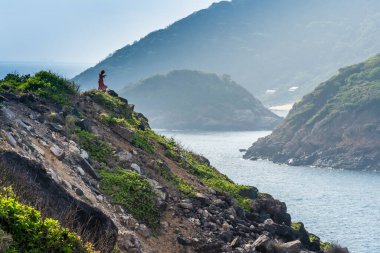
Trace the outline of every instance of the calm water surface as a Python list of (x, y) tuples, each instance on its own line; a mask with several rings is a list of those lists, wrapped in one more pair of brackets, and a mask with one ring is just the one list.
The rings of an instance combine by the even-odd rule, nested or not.
[(301, 167), (293, 167), (285, 165), (279, 165), (266, 161), (249, 161), (242, 159), (242, 154), (239, 149), (248, 147), (256, 140), (271, 133), (266, 131), (254, 132), (192, 132), (158, 131), (165, 135), (173, 137), (184, 146), (207, 157), (213, 165), (236, 182), (242, 184), (254, 185), (262, 192), (266, 192), (286, 203), (293, 221), (302, 221), (309, 232), (315, 233), (323, 240), (338, 243), (348, 247), (351, 253), (380, 253), (380, 173), (366, 172), (358, 172), (323, 168)]

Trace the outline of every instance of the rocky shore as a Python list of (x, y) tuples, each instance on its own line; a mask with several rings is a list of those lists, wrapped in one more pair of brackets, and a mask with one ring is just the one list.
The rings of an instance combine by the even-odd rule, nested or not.
[(377, 171), (380, 167), (380, 118), (378, 117), (380, 96), (379, 92), (380, 88), (379, 83), (380, 56), (376, 56), (362, 63), (341, 69), (338, 74), (320, 85), (311, 93), (305, 96), (301, 102), (295, 104), (283, 124), (274, 130), (272, 134), (259, 140), (250, 147), (243, 157), (247, 159), (268, 159), (277, 163), (285, 163), (291, 165), (312, 165), (320, 167), (329, 167), (343, 169)]

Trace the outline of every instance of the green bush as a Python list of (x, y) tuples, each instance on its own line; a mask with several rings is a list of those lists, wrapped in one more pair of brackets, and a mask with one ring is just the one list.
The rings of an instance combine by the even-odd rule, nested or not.
[(173, 174), (166, 168), (160, 168), (160, 173), (163, 178), (170, 182), (174, 184), (174, 185), (179, 191), (188, 196), (192, 196), (195, 195), (195, 190), (193, 186), (181, 178)]
[(79, 145), (88, 152), (89, 152), (90, 158), (95, 160), (99, 162), (103, 162), (106, 163), (111, 158), (112, 154), (112, 150), (110, 146), (105, 142), (98, 139), (93, 133), (77, 128), (76, 130), (76, 134), (78, 138)]
[(249, 189), (249, 186), (240, 185), (236, 184), (225, 175), (221, 174), (218, 170), (201, 161), (193, 154), (191, 152), (182, 150), (182, 155), (185, 159), (182, 161), (181, 165), (190, 172), (202, 180), (206, 184), (210, 187), (232, 195), (238, 202), (240, 206), (246, 210), (250, 210), (250, 204), (252, 200), (244, 197), (240, 195), (240, 191), (244, 189)]
[(161, 214), (156, 204), (156, 195), (153, 190), (148, 181), (135, 172), (124, 170), (120, 168), (117, 168), (111, 172), (104, 170), (101, 171), (101, 189), (106, 193), (112, 197), (113, 203), (121, 205), (137, 219), (142, 222), (146, 223), (149, 227), (156, 228), (159, 224)]
[(16, 197), (10, 188), (2, 188), (0, 191), (0, 227), (6, 232), (12, 235), (13, 244), (4, 252), (31, 252), (35, 253), (52, 252), (62, 253), (87, 252), (94, 252), (90, 244), (84, 244), (80, 237), (66, 229), (61, 227), (58, 221), (48, 218), (43, 220), (40, 213), (31, 207), (22, 204), (17, 201)]
[(138, 130), (137, 130), (134, 134), (132, 142), (132, 146), (133, 144), (134, 146), (144, 150), (145, 151), (151, 154), (155, 153), (155, 149), (149, 138), (146, 136), (144, 131)]
[(70, 96), (76, 94), (78, 90), (78, 86), (71, 82), (50, 72), (42, 71), (37, 73), (32, 77), (28, 76), (30, 75), (21, 76), (17, 74), (8, 74), (4, 79), (0, 81), (0, 86), (7, 86), (11, 88), (16, 92), (31, 92), (37, 96), (42, 97), (51, 101), (59, 103), (65, 105), (70, 103)]

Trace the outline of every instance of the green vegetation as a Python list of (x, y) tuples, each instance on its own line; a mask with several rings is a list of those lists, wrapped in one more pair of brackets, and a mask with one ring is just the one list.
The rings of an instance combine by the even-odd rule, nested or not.
[(291, 227), (295, 230), (299, 231), (300, 230), (302, 226), (301, 223), (297, 222), (295, 223), (291, 223)]
[(42, 219), (40, 213), (31, 207), (19, 203), (11, 188), (2, 188), (0, 191), (0, 227), (7, 233), (12, 235), (12, 242), (4, 252), (26, 252), (41, 253), (45, 252), (70, 253), (78, 252), (82, 253), (89, 252), (94, 252), (90, 243), (84, 244), (80, 237), (66, 229), (61, 227), (58, 221), (48, 218)]
[(168, 168), (165, 168), (161, 167), (160, 169), (160, 173), (163, 178), (170, 182), (172, 182), (177, 189), (184, 194), (188, 196), (194, 196), (195, 194), (195, 190), (193, 186), (181, 178), (171, 173)]
[(240, 195), (240, 191), (244, 189), (249, 189), (249, 186), (240, 185), (236, 184), (225, 175), (221, 174), (218, 170), (199, 160), (196, 155), (188, 151), (181, 150), (181, 154), (184, 158), (182, 162), (181, 161), (181, 166), (186, 169), (192, 174), (196, 176), (202, 180), (206, 184), (210, 187), (218, 190), (223, 192), (231, 194), (238, 202), (240, 206), (246, 210), (250, 210), (250, 204), (252, 200), (244, 197)]
[(146, 223), (149, 227), (156, 228), (159, 224), (161, 214), (155, 202), (156, 196), (148, 181), (135, 172), (124, 170), (120, 168), (115, 168), (112, 172), (104, 170), (101, 171), (101, 189), (106, 193), (112, 197), (113, 203), (121, 205), (137, 219), (142, 222)]
[(133, 138), (132, 143), (134, 146), (144, 150), (145, 151), (151, 154), (153, 154), (155, 150), (155, 149), (149, 138), (145, 135), (145, 132), (141, 130), (137, 130), (134, 134)]
[(60, 103), (58, 104), (66, 105), (70, 103), (70, 97), (76, 94), (78, 90), (78, 86), (71, 82), (50, 72), (42, 71), (37, 73), (33, 76), (27, 75), (9, 74), (2, 80), (0, 80), (0, 91), (11, 91), (17, 94), (21, 94), (24, 92), (30, 92), (37, 96), (42, 97), (53, 102)]
[(82, 130), (80, 128), (76, 128), (76, 135), (78, 138), (79, 145), (88, 152), (89, 152), (90, 158), (98, 161), (99, 162), (103, 162), (105, 163), (111, 158), (112, 154), (112, 150), (110, 146), (105, 142), (98, 139), (93, 133)]
[[(92, 90), (85, 93), (87, 94), (97, 103), (102, 105), (107, 109), (112, 112), (120, 115), (124, 118), (129, 119), (133, 119), (133, 111), (129, 108), (128, 107), (127, 102), (122, 99), (121, 98), (112, 96), (107, 93), (96, 90)], [(134, 123), (136, 122), (130, 121)]]
[(301, 126), (304, 123), (310, 127), (318, 123), (323, 125), (328, 123), (343, 112), (349, 112), (362, 110), (371, 105), (376, 106), (380, 106), (380, 54), (362, 63), (347, 67), (340, 70), (339, 74), (319, 86), (311, 93), (304, 97), (302, 101), (296, 105), (286, 120), (289, 122), (294, 122)]

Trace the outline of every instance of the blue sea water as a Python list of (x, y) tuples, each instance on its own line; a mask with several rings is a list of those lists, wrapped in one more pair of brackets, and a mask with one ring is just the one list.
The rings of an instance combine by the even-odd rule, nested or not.
[(188, 148), (207, 157), (213, 165), (236, 182), (242, 184), (254, 185), (262, 192), (269, 193), (287, 204), (288, 209), (293, 221), (302, 221), (308, 231), (317, 235), (323, 240), (340, 244), (349, 248), (351, 253), (380, 253), (380, 173), (309, 167), (296, 167), (275, 164), (265, 160), (251, 161), (242, 159), (243, 154), (238, 150), (242, 148), (247, 148), (257, 139), (271, 133), (266, 131), (248, 132), (194, 132), (172, 131), (158, 131), (165, 135), (174, 137), (179, 143)]

